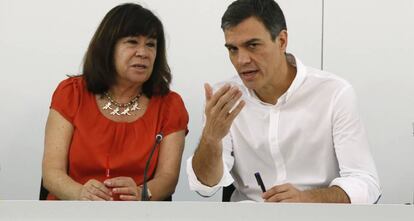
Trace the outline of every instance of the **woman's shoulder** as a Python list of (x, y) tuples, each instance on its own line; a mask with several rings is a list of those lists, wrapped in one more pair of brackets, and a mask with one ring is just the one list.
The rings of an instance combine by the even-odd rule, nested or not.
[(151, 99), (150, 103), (153, 107), (157, 107), (164, 111), (168, 112), (175, 109), (181, 109), (186, 110), (184, 102), (182, 98), (177, 92), (171, 91), (164, 95), (158, 95), (151, 97)]
[(180, 98), (181, 100), (181, 96), (176, 92), (171, 90), (172, 91), (170, 91), (164, 96), (167, 97), (170, 99), (175, 99)]
[(82, 88), (85, 84), (84, 79), (82, 76), (71, 76), (63, 80), (58, 84), (58, 88), (76, 87)]
[(171, 91), (169, 92), (165, 95), (159, 97), (160, 99), (161, 100), (166, 103), (170, 104), (174, 104), (181, 103), (183, 104), (183, 100), (181, 96), (176, 92), (175, 91)]
[(189, 119), (188, 112), (182, 99), (180, 95), (177, 92), (171, 91), (163, 96), (159, 96), (160, 112), (161, 112), (162, 120), (161, 119), (162, 124), (163, 132), (165, 136), (175, 131), (182, 130), (188, 131), (187, 126)]
[(55, 91), (55, 93), (71, 94), (75, 93), (81, 95), (79, 94), (87, 93), (86, 85), (83, 77), (81, 76), (71, 76), (66, 79), (62, 80), (58, 85)]
[(80, 106), (83, 97), (86, 91), (82, 77), (78, 76), (76, 77), (70, 77), (60, 82), (52, 96), (51, 106), (49, 106), (63, 115), (68, 121), (72, 123)]

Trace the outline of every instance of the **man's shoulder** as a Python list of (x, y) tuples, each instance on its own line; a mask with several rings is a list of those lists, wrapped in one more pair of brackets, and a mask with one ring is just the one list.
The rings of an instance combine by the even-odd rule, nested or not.
[(311, 67), (306, 67), (307, 71), (307, 78), (308, 83), (331, 85), (337, 88), (351, 87), (351, 84), (346, 80), (342, 77), (332, 73), (328, 71), (318, 69)]

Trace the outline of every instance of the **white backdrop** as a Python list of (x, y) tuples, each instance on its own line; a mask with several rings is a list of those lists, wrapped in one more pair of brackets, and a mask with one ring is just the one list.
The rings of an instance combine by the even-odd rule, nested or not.
[[(58, 83), (68, 74), (77, 74), (81, 72), (82, 58), (89, 42), (101, 19), (111, 8), (124, 1), (108, 0), (104, 1), (88, 0), (59, 1), (53, 0), (26, 1), (0, 0), (0, 71), (1, 81), (0, 92), (2, 96), (0, 118), (0, 199), (37, 199), (40, 181), (44, 130), (51, 95)], [(394, 59), (401, 63), (377, 63), (376, 59), (369, 60), (371, 65), (376, 65), (374, 71), (356, 68), (367, 63), (365, 55), (349, 53), (348, 48), (353, 47), (368, 52), (374, 51), (377, 56), (382, 52), (381, 47), (394, 36), (389, 33), (390, 28), (384, 28), (385, 36), (381, 31), (370, 35), (365, 26), (360, 27), (367, 42), (361, 42), (350, 32), (338, 32), (338, 24), (349, 27), (354, 23), (348, 23), (347, 11), (340, 10), (345, 6), (355, 9), (359, 8), (357, 1), (353, 4), (347, 4), (332, 0), (325, 0), (325, 18), (323, 23), (322, 11), (322, 0), (279, 0), (280, 5), (284, 9), (289, 29), (289, 51), (299, 56), (305, 64), (319, 68), (324, 67), (347, 78), (355, 85), (357, 92), (361, 94), (362, 114), (366, 122), (372, 145), (372, 151), (380, 173), (385, 195), (381, 202), (388, 203), (408, 202), (413, 192), (414, 164), (412, 160), (414, 145), (410, 123), (414, 120), (414, 104), (412, 97), (407, 96), (414, 92), (409, 86), (413, 80), (412, 73), (414, 68), (408, 66), (413, 57), (413, 25), (402, 15), (393, 18), (393, 22), (404, 24), (401, 29), (393, 30), (403, 36), (411, 27), (410, 37), (404, 37), (401, 41), (387, 44)], [(142, 4), (155, 12), (163, 22), (166, 32), (169, 63), (173, 73), (173, 90), (177, 91), (183, 98), (190, 115), (189, 133), (187, 137), (180, 178), (174, 200), (206, 200), (189, 191), (185, 170), (185, 161), (197, 145), (202, 126), (203, 82), (213, 83), (236, 74), (228, 59), (220, 24), (220, 19), (227, 6), (233, 0), (184, 0), (176, 1), (154, 0), (141, 0)], [(395, 2), (395, 10), (402, 9), (406, 15), (413, 11), (413, 0), (400, 1)], [(378, 74), (385, 83), (392, 79), (394, 84), (388, 86), (386, 91), (380, 92), (383, 88), (372, 82), (372, 78)], [(399, 103), (388, 103), (404, 92), (391, 95), (403, 85), (405, 96), (397, 99)], [(378, 12), (368, 19), (381, 25), (382, 14)], [(399, 68), (399, 73), (376, 72), (387, 68)], [(360, 8), (361, 12), (357, 17), (348, 20), (356, 22), (367, 17)], [(403, 116), (401, 113), (406, 113), (399, 124), (395, 123), (393, 116)], [(383, 114), (389, 118), (371, 118), (373, 107), (378, 117)], [(207, 200), (221, 200), (221, 192), (214, 197)], [(398, 73), (405, 78), (392, 78)], [(402, 45), (405, 53), (397, 53)], [(381, 125), (387, 125), (385, 130), (380, 130)], [(405, 173), (400, 176), (395, 176), (401, 171)], [(387, 5), (383, 4), (383, 9), (387, 9)], [(393, 150), (389, 149), (391, 141)], [(341, 16), (347, 19), (340, 21)], [(369, 41), (372, 37), (377, 41)], [(388, 96), (379, 96), (380, 93)]]
[(381, 0), (349, 0), (345, 1), (325, 0), (324, 68), (337, 74), (349, 80), (354, 86), (359, 97), (360, 109), (369, 137), (372, 152), (377, 164), (379, 175), (383, 190), (383, 196), (380, 202), (397, 203), (414, 201), (414, 65), (414, 0), (399, 0), (395, 1)]

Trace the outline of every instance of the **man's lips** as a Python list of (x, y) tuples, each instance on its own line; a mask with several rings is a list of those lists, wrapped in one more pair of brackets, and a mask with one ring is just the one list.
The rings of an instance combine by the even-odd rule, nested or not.
[(253, 80), (256, 75), (258, 72), (258, 70), (246, 70), (248, 71), (244, 71), (240, 72), (240, 75), (242, 79), (247, 80)]

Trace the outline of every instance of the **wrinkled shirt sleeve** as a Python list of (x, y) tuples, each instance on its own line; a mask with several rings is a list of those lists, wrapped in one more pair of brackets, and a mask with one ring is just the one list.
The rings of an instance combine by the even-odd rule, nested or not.
[(190, 157), (187, 161), (187, 167), (186, 167), (189, 183), (190, 189), (205, 197), (209, 197), (215, 194), (220, 188), (224, 186), (228, 186), (234, 182), (234, 180), (230, 173), (234, 163), (234, 158), (232, 155), (232, 141), (229, 133), (222, 141), (223, 151), (223, 175), (219, 183), (214, 186), (209, 186), (205, 185), (198, 180), (192, 166), (192, 162), (193, 156)]
[(333, 136), (335, 152), (338, 160), (340, 177), (333, 180), (329, 186), (338, 186), (344, 190), (350, 199), (351, 203), (364, 204), (376, 203), (381, 195), (381, 190), (375, 165), (370, 151), (366, 133), (359, 115), (358, 114), (356, 98), (353, 88), (350, 86), (345, 88), (336, 96), (333, 107)]

